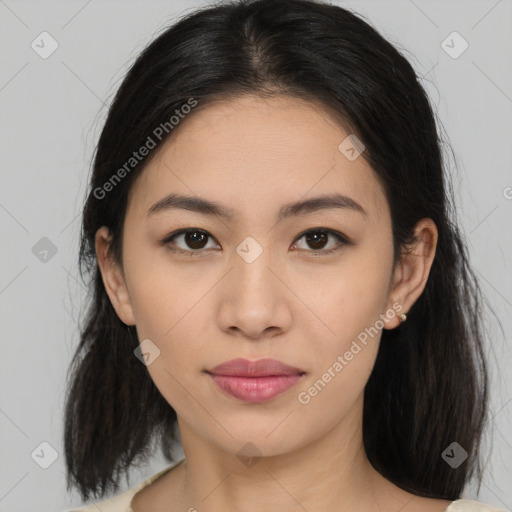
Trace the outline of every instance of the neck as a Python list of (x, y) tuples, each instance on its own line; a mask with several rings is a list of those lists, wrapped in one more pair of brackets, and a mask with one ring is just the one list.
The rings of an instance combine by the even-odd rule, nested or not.
[(183, 470), (183, 485), (185, 501), (190, 509), (192, 505), (202, 510), (227, 512), (234, 511), (254, 512), (264, 510), (297, 510), (304, 509), (310, 512), (324, 512), (330, 510), (353, 512), (378, 508), (378, 496), (383, 479), (369, 463), (362, 443), (362, 396), (360, 401), (342, 421), (320, 438), (291, 452), (241, 460), (236, 452), (228, 452), (198, 435), (180, 418), (179, 422), (181, 439), (186, 459)]

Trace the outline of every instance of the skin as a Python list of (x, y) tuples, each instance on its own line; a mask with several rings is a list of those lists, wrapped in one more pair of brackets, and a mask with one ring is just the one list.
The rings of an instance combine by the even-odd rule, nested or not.
[[(362, 441), (363, 392), (377, 355), (382, 329), (304, 406), (297, 395), (313, 385), (362, 332), (395, 304), (406, 314), (424, 290), (436, 249), (437, 229), (431, 219), (422, 219), (415, 228), (419, 241), (394, 269), (390, 209), (377, 178), (362, 156), (350, 161), (337, 147), (348, 135), (319, 105), (290, 97), (263, 98), (244, 96), (213, 104), (190, 115), (164, 144), (131, 189), (124, 227), (123, 268), (109, 256), (109, 233), (105, 225), (96, 234), (96, 251), (105, 288), (119, 317), (126, 325), (136, 325), (139, 341), (149, 338), (160, 350), (160, 355), (146, 367), (157, 388), (176, 411), (186, 461), (138, 493), (132, 501), (133, 511), (181, 510), (258, 512), (264, 510), (323, 512), (330, 510), (353, 512), (373, 510), (398, 512), (443, 511), (451, 501), (422, 498), (401, 490), (383, 477), (369, 464)], [(272, 357), (306, 371), (300, 383), (266, 403), (245, 403), (221, 392), (204, 370), (236, 357), (251, 359)], [(275, 216), (282, 204), (333, 192), (348, 195), (363, 206), (368, 216), (351, 210), (329, 209), (276, 221)], [(171, 210), (148, 216), (149, 207), (171, 192), (201, 196), (234, 209), (232, 221), (185, 210)], [(180, 228), (199, 228), (211, 235), (198, 250), (181, 235), (172, 241), (184, 251), (204, 251), (199, 257), (189, 257), (171, 252), (172, 242), (162, 247), (158, 241)], [(309, 244), (302, 232), (316, 227), (342, 232), (352, 243), (344, 246), (332, 235), (322, 244)], [(249, 264), (235, 250), (248, 236), (254, 238), (264, 251)], [(261, 456), (250, 468), (237, 457), (249, 441)], [(400, 324), (396, 313), (383, 328), (394, 329)], [(338, 246), (339, 251), (321, 256), (319, 251)]]

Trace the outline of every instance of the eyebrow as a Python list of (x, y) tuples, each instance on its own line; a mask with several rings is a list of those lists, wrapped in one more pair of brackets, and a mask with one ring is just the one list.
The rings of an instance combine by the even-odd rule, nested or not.
[[(280, 209), (276, 217), (277, 222), (289, 217), (294, 216), (303, 215), (314, 212), (327, 209), (346, 209), (361, 213), (366, 219), (367, 213), (363, 206), (353, 199), (347, 196), (337, 193), (334, 194), (324, 195), (315, 197), (283, 205)], [(190, 196), (171, 193), (151, 206), (148, 211), (148, 217), (156, 213), (168, 211), (174, 209), (182, 209), (197, 212), (206, 215), (215, 216), (231, 220), (235, 217), (232, 209), (210, 200), (196, 196)]]

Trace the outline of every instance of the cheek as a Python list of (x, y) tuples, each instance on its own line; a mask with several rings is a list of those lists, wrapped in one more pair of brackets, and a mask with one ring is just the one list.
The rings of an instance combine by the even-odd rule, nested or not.
[(190, 407), (191, 396), (196, 400), (200, 399), (196, 392), (193, 378), (198, 376), (200, 367), (200, 346), (201, 338), (194, 323), (196, 309), (200, 309), (192, 306), (200, 299), (183, 299), (183, 288), (168, 287), (162, 279), (153, 282), (146, 281), (143, 287), (139, 288), (135, 305), (138, 337), (142, 344), (148, 338), (154, 345), (148, 344), (159, 355), (146, 367), (154, 384), (168, 403), (181, 414)]
[[(313, 308), (323, 322), (315, 322), (315, 348), (311, 355), (314, 373), (308, 381), (308, 385), (319, 380), (317, 388), (321, 390), (323, 398), (316, 401), (320, 403), (343, 399), (352, 400), (362, 391), (373, 368), (378, 350), (385, 317), (388, 296), (388, 287), (392, 264), (392, 253), (390, 247), (388, 252), (375, 250), (355, 251), (339, 266), (327, 273), (322, 273), (321, 286), (315, 286), (315, 296), (310, 296), (308, 304), (314, 304)], [(311, 389), (311, 394), (307, 392), (306, 401), (313, 397), (317, 389)], [(308, 276), (303, 276), (304, 282), (308, 281)]]
[(378, 340), (375, 339), (374, 343), (364, 347), (360, 344), (359, 348), (350, 350), (351, 360), (346, 360), (346, 352), (335, 353), (329, 358), (329, 362), (319, 372), (312, 375), (297, 392), (297, 410), (301, 416), (303, 424), (301, 428), (308, 430), (317, 431), (317, 435), (328, 432), (343, 420), (359, 422), (359, 409), (355, 407), (356, 402), (361, 401), (364, 389), (372, 370), (378, 347)]
[(130, 269), (130, 298), (136, 323), (137, 331), (140, 342), (149, 339), (157, 346), (160, 353), (154, 363), (147, 367), (157, 386), (162, 379), (167, 380), (166, 386), (175, 386), (167, 371), (176, 377), (185, 376), (199, 365), (198, 361), (201, 354), (201, 343), (205, 342), (204, 335), (208, 312), (211, 314), (212, 308), (206, 297), (212, 281), (203, 277), (194, 277), (190, 272), (180, 272), (178, 268), (159, 256), (152, 259), (149, 265), (143, 256)]
[(141, 242), (145, 249), (126, 246), (127, 257), (125, 264), (130, 300), (138, 331), (141, 337), (159, 340), (163, 340), (170, 336), (176, 326), (187, 314), (193, 304), (194, 297), (199, 293), (194, 286), (177, 268), (172, 266), (166, 252), (161, 248), (146, 247)]
[(329, 328), (331, 336), (346, 340), (356, 336), (362, 330), (375, 324), (381, 314), (385, 312), (388, 298), (388, 288), (391, 271), (391, 257), (387, 258), (371, 252), (355, 251), (340, 265), (316, 276), (304, 274), (301, 278), (304, 289), (309, 282), (309, 289), (315, 291), (309, 293), (305, 302), (312, 305), (313, 309)]
[(336, 286), (331, 285), (329, 293), (319, 294), (317, 304), (323, 321), (329, 327), (329, 331), (322, 327), (315, 327), (317, 334), (314, 352), (308, 347), (313, 370), (298, 392), (297, 401), (304, 407), (303, 411), (309, 417), (323, 417), (325, 422), (323, 428), (328, 429), (339, 421), (351, 408), (363, 392), (376, 360), (383, 326), (381, 315), (385, 313), (387, 293), (388, 276), (385, 264), (380, 264), (375, 257), (357, 257), (352, 267), (354, 271), (349, 273), (340, 272), (329, 281)]
[(201, 351), (201, 332), (197, 330), (198, 312), (205, 311), (193, 305), (200, 299), (183, 301), (183, 294), (175, 290), (171, 293), (164, 285), (159, 288), (153, 288), (141, 292), (137, 299), (136, 311), (137, 333), (141, 342), (149, 338), (158, 348), (160, 352), (155, 364), (148, 368), (154, 379), (157, 375), (153, 372), (159, 372), (165, 379), (164, 369), (176, 377), (189, 374), (198, 367)]

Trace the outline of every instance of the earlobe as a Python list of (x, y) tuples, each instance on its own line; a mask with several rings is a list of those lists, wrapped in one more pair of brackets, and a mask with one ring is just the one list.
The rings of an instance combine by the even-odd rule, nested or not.
[[(430, 218), (423, 218), (415, 225), (415, 231), (417, 242), (402, 252), (402, 261), (397, 265), (394, 275), (394, 282), (390, 296), (393, 300), (391, 302), (399, 302), (402, 306), (402, 308), (395, 318), (386, 325), (386, 328), (391, 329), (398, 327), (400, 324), (400, 316), (407, 313), (424, 291), (434, 259), (437, 245), (438, 233), (435, 223)], [(398, 296), (399, 300), (395, 300)]]
[(110, 252), (110, 246), (111, 238), (109, 230), (105, 225), (96, 231), (95, 241), (96, 255), (102, 278), (106, 291), (115, 310), (121, 321), (127, 325), (135, 325), (135, 321), (128, 291), (122, 271), (118, 263), (115, 261)]

